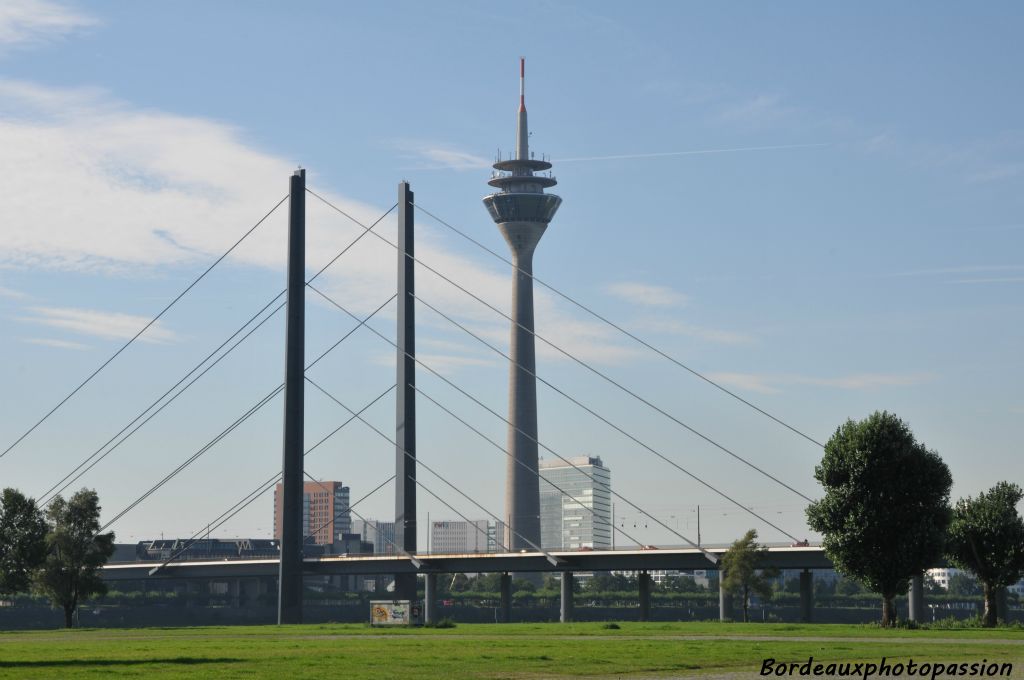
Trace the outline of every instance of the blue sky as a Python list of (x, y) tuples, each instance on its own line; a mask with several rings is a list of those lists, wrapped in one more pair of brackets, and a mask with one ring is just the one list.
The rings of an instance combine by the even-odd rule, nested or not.
[[(419, 204), (503, 254), (506, 248), (480, 202), (494, 154), (513, 147), (518, 56), (525, 55), (533, 150), (551, 155), (564, 202), (535, 257), (536, 275), (823, 442), (842, 421), (885, 408), (899, 414), (954, 471), (954, 499), (1007, 479), (1020, 483), (1024, 314), (1024, 101), (1020, 88), (1022, 11), (1013, 3), (828, 6), (817, 4), (554, 3), (253, 3), (78, 3), (13, 0), (0, 7), (0, 160), (5, 181), (0, 210), (0, 443), (6, 448), (279, 200), (295, 167), (307, 167), (310, 187), (365, 222), (389, 209), (400, 179), (410, 180)], [(100, 376), (0, 461), (0, 482), (39, 495), (113, 435), (285, 286), (283, 209)], [(652, 354), (549, 293), (538, 291), (537, 331), (805, 494), (819, 495), (811, 474), (821, 450)], [(283, 322), (279, 315), (86, 476), (110, 518), (283, 380)], [(752, 526), (768, 541), (787, 540), (541, 386), (540, 440), (562, 455), (599, 454), (612, 470), (613, 487), (689, 537), (699, 503), (705, 541), (730, 541)], [(194, 533), (280, 466), (281, 403), (273, 402), (113, 527), (121, 540)], [(804, 502), (555, 353), (541, 347), (537, 372), (657, 450), (802, 538)], [(425, 401), (421, 406), (420, 455), (499, 516), (502, 512), (504, 455)], [(421, 307), (419, 352), (425, 361), (501, 414), (506, 410), (507, 367), (498, 355)], [(420, 213), (419, 257), (503, 310), (509, 305), (508, 267)], [(379, 338), (359, 330), (310, 374), (350, 407), (361, 407), (393, 383), (393, 352)], [(367, 427), (354, 422), (306, 460), (311, 474), (348, 483), (357, 499), (392, 474), (394, 450)], [(394, 251), (368, 237), (323, 275), (323, 291), (366, 315), (394, 293)], [(508, 346), (507, 321), (420, 269), (419, 293), (502, 349)], [(319, 269), (361, 229), (311, 198), (309, 209), (309, 267)], [(505, 425), (436, 378), (421, 374), (420, 385), (500, 444)], [(352, 327), (349, 319), (310, 296), (308, 356), (316, 356)], [(315, 442), (345, 418), (340, 408), (310, 390), (306, 442)], [(223, 527), (220, 535), (264, 535), (272, 531), (269, 495)], [(679, 543), (679, 539), (617, 503), (621, 524), (647, 543)], [(388, 517), (392, 498), (384, 489), (359, 507), (366, 517)], [(366, 412), (377, 428), (393, 431), (392, 395)], [(422, 513), (446, 520), (455, 514), (423, 493)], [(390, 338), (394, 330), (393, 304), (371, 322)], [(484, 512), (448, 494), (449, 502), (474, 519)]]

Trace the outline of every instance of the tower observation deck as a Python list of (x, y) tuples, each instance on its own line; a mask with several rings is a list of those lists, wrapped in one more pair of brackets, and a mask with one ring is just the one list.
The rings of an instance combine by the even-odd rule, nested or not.
[(516, 149), (513, 157), (497, 160), (488, 184), (500, 190), (484, 197), (483, 202), (509, 246), (514, 264), (511, 320), (508, 451), (511, 455), (507, 464), (506, 499), (507, 547), (513, 551), (536, 549), (541, 544), (538, 463), (538, 441), (532, 268), (534, 251), (561, 202), (561, 197), (543, 192), (558, 182), (549, 172), (552, 166), (545, 158), (535, 159), (529, 151), (529, 137), (524, 93), (525, 65), (520, 59), (520, 101), (517, 116)]

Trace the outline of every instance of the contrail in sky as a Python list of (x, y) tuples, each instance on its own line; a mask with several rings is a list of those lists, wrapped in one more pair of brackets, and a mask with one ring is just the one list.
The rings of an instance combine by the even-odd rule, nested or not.
[(696, 150), (651, 153), (614, 155), (557, 159), (557, 163), (587, 161), (634, 159), (676, 156), (714, 154), (734, 152), (759, 151), (819, 147), (829, 146), (828, 142), (807, 144), (781, 145), (731, 148)]

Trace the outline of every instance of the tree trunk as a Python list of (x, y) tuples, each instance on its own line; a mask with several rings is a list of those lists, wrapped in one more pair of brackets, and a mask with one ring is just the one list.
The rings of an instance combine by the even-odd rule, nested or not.
[(75, 609), (73, 605), (64, 605), (65, 624), (66, 628), (73, 628), (73, 619), (74, 609)]
[(996, 603), (997, 588), (992, 587), (989, 583), (983, 583), (984, 603), (984, 611), (982, 623), (984, 627), (990, 628), (997, 626), (997, 601)]
[(743, 598), (743, 622), (745, 623), (749, 622), (748, 615), (749, 598), (748, 591), (746, 587), (744, 587), (742, 592)]
[(882, 627), (890, 627), (895, 625), (895, 608), (892, 596), (883, 595), (882, 612)]

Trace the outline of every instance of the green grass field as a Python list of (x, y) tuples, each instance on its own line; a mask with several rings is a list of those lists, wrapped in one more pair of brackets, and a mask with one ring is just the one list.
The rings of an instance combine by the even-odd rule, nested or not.
[(122, 629), (0, 633), (0, 678), (192, 677), (197, 678), (271, 678), (289, 680), (304, 678), (570, 678), (671, 677), (736, 674), (756, 676), (765, 658), (804, 663), (810, 655), (822, 663), (853, 661), (907, 661), (952, 663), (982, 661), (1013, 664), (1013, 678), (1024, 677), (1024, 630), (884, 630), (867, 626), (785, 624), (621, 623), (618, 630), (582, 624), (461, 624), (453, 629), (376, 630), (362, 625), (330, 625)]

